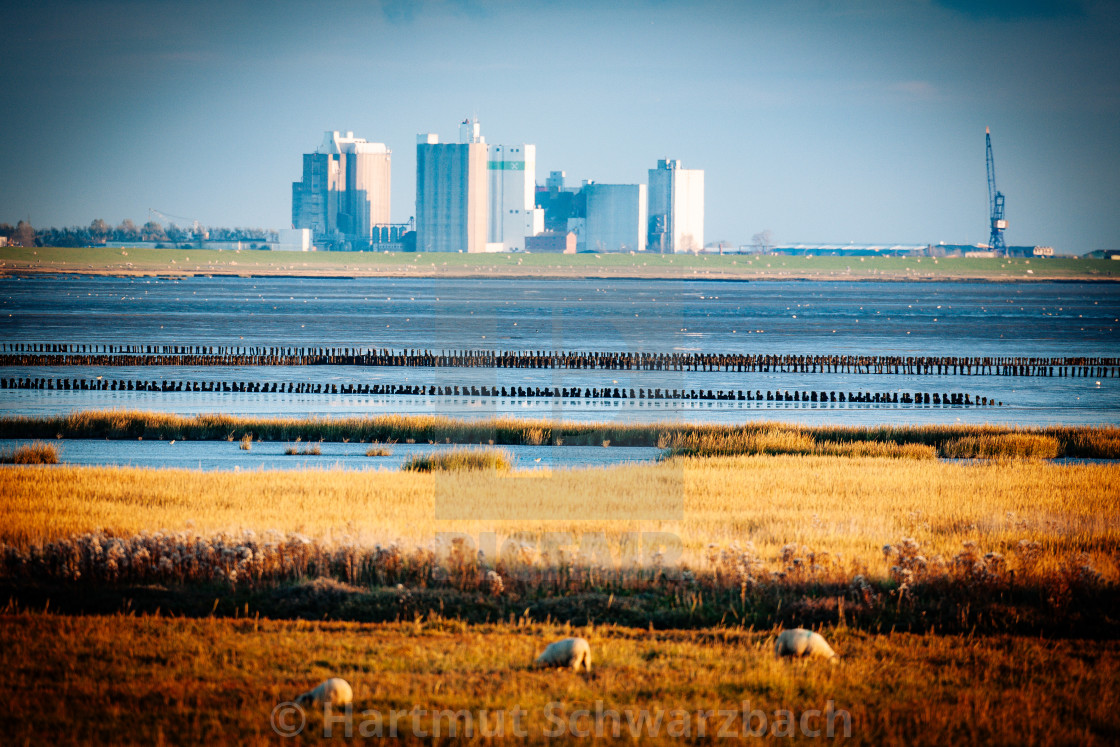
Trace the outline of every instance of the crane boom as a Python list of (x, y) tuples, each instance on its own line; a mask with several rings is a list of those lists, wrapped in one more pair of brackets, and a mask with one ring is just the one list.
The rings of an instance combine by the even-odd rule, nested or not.
[(996, 187), (994, 161), (990, 133), (990, 128), (986, 128), (986, 153), (987, 181), (990, 213), (994, 213)]
[(166, 220), (168, 219), (188, 221), (191, 225), (192, 232), (197, 237), (202, 236), (203, 232), (200, 222), (196, 219), (168, 214), (153, 208), (149, 208), (149, 220), (154, 216)]
[(993, 153), (990, 134), (990, 128), (986, 128), (986, 160), (991, 234), (989, 241), (989, 247), (992, 251), (1006, 255), (1007, 249), (1003, 234), (1008, 225), (1004, 217), (1004, 195), (997, 188)]

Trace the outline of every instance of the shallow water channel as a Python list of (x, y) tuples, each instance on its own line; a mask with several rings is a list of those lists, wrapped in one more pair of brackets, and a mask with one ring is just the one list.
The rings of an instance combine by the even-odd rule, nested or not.
[[(358, 470), (369, 469), (397, 470), (412, 456), (468, 447), (462, 445), (398, 443), (384, 446), (392, 453), (388, 456), (366, 457), (370, 444), (330, 442), (254, 442), (250, 451), (242, 450), (238, 441), (162, 441), (75, 439), (58, 439), (49, 442), (58, 447), (60, 464), (190, 469), (209, 471), (336, 469)], [(508, 453), (515, 469), (557, 469), (579, 467), (600, 467), (629, 463), (654, 462), (661, 451), (653, 447), (549, 446), (510, 445), (492, 447)], [(284, 452), (293, 445), (301, 450), (317, 445), (322, 453), (318, 455), (288, 455)], [(8, 452), (29, 442), (24, 440), (0, 439), (0, 452)]]

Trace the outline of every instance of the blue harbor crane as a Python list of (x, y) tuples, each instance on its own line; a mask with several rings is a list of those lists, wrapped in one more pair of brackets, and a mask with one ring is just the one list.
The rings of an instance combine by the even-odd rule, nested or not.
[(989, 242), (989, 249), (995, 253), (1007, 256), (1007, 249), (1004, 234), (1008, 224), (1004, 217), (1004, 194), (997, 190), (994, 161), (990, 133), (990, 128), (986, 128), (986, 158), (991, 230)]

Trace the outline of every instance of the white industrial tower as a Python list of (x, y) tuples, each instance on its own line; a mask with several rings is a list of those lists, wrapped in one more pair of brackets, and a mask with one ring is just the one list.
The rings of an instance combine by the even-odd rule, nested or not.
[(535, 175), (536, 163), (535, 144), (521, 144), (508, 146), (491, 144), (488, 149), (489, 195), (490, 208), (488, 241), (491, 249), (497, 251), (525, 250), (525, 236), (535, 236), (544, 230), (544, 211), (535, 206)]
[(704, 170), (684, 169), (678, 159), (663, 159), (658, 161), (657, 169), (649, 169), (648, 200), (648, 247), (650, 251), (665, 253), (698, 252), (704, 248)]

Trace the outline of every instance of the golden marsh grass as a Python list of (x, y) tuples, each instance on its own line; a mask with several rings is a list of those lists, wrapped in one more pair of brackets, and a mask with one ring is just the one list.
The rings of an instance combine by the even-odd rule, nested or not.
[(1056, 458), (1061, 450), (1061, 445), (1056, 438), (1039, 434), (1015, 433), (1003, 435), (997, 438), (978, 436), (967, 436), (946, 441), (940, 448), (940, 455), (949, 458), (1003, 458), (1007, 457), (1032, 458)]
[(435, 473), (323, 471), (228, 473), (123, 468), (25, 467), (0, 469), (0, 541), (17, 548), (97, 530), (123, 535), (157, 530), (298, 532), (325, 540), (344, 535), (366, 544), (395, 542), (405, 546), (425, 545), (441, 532), (459, 532), (475, 538), (493, 532), (498, 543), (512, 537), (534, 539), (557, 533), (601, 534), (610, 542), (622, 542), (629, 532), (666, 532), (681, 537), (684, 562), (702, 567), (712, 545), (752, 542), (760, 555), (775, 562), (790, 543), (843, 557), (845, 565), (865, 566), (871, 576), (886, 577), (892, 563), (883, 557), (882, 546), (910, 536), (919, 541), (926, 553), (953, 557), (967, 541), (991, 551), (1007, 552), (1023, 540), (1040, 543), (1052, 556), (1088, 553), (1095, 568), (1116, 581), (1120, 535), (1120, 464), (1056, 464), (1028, 459), (965, 463), (886, 458), (782, 455), (673, 459), (659, 464), (537, 472), (456, 471)]
[(484, 470), (507, 472), (511, 467), (511, 459), (507, 451), (496, 449), (469, 449), (457, 448), (444, 452), (416, 455), (408, 459), (401, 467), (402, 471), (425, 472), (465, 470), (463, 471)]
[[(187, 416), (139, 411), (83, 411), (60, 417), (0, 417), (0, 438), (97, 438), (163, 440), (237, 440), (248, 434), (257, 440), (280, 441), (422, 442), (467, 444), (594, 445), (677, 447), (677, 453), (694, 456), (757, 453), (833, 454), (927, 458), (931, 450), (902, 447), (925, 445), (943, 456), (963, 457), (1044, 455), (1039, 446), (1051, 438), (1059, 444), (1053, 456), (1120, 459), (1120, 428), (1113, 426), (1054, 426), (1042, 428), (1016, 428), (988, 425), (873, 426), (869, 427), (801, 426), (760, 421), (737, 426), (662, 424), (583, 424), (504, 418), (465, 420), (436, 416), (386, 416), (331, 418), (253, 418), (214, 414)], [(953, 444), (951, 454), (944, 451), (945, 444)]]
[(314, 444), (309, 444), (303, 447), (296, 445), (291, 445), (286, 448), (284, 452), (285, 455), (317, 456), (322, 454), (321, 446), (318, 442)]
[(35, 442), (16, 447), (13, 451), (0, 452), (0, 464), (25, 465), (58, 464), (58, 448), (53, 444), (42, 442)]

